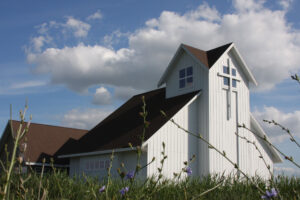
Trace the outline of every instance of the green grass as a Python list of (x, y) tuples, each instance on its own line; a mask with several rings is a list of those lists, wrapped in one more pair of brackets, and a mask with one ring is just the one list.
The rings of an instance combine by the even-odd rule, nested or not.
[[(253, 182), (243, 181), (238, 181), (233, 178), (226, 178), (219, 187), (199, 198), (196, 198), (203, 192), (217, 185), (220, 181), (219, 176), (210, 176), (200, 179), (187, 179), (181, 182), (167, 181), (162, 181), (157, 185), (155, 179), (150, 179), (145, 183), (137, 180), (132, 183), (128, 180), (123, 182), (119, 179), (113, 179), (108, 194), (108, 199), (189, 199), (209, 199), (211, 200), (218, 199), (242, 200), (261, 199), (261, 195), (254, 185), (255, 183), (265, 190), (266, 182), (258, 178), (253, 178)], [(69, 178), (67, 174), (62, 172), (45, 174), (42, 180), (42, 184), (40, 198), (45, 192), (47, 199), (78, 199), (82, 200), (99, 199), (106, 199), (106, 193), (99, 193), (99, 188), (106, 184), (106, 180), (100, 181), (96, 178)], [(9, 199), (37, 199), (39, 190), (40, 175), (33, 173), (30, 175), (23, 175), (21, 176), (14, 174), (12, 179)], [(285, 199), (299, 199), (300, 183), (300, 178), (296, 178), (281, 176), (276, 178), (275, 182), (284, 200)], [(125, 196), (121, 196), (119, 190), (126, 186), (130, 186), (129, 191)], [(1, 179), (1, 186), (3, 183), (3, 179)]]

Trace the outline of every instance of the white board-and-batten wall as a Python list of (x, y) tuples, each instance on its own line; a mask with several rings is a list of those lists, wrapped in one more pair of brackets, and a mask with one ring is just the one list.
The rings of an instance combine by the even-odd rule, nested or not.
[[(270, 157), (261, 141), (256, 138), (253, 134), (245, 129), (239, 128), (236, 126), (239, 124), (244, 124), (251, 129), (250, 120), (250, 104), (249, 81), (246, 77), (244, 72), (233, 51), (229, 49), (228, 51), (223, 54), (209, 71), (209, 141), (219, 149), (226, 152), (226, 154), (233, 162), (237, 163), (240, 169), (249, 175), (253, 176), (257, 174), (265, 178), (269, 178), (269, 173), (261, 158), (259, 158), (259, 154), (252, 144), (247, 143), (247, 141), (237, 137), (235, 133), (237, 133), (241, 136), (245, 136), (249, 140), (255, 142), (262, 153), (267, 162), (273, 171), (273, 162)], [(232, 164), (214, 150), (210, 149), (209, 158), (210, 173), (220, 173), (224, 171), (226, 175), (230, 174), (235, 175), (236, 171)], [(223, 73), (223, 66), (228, 66), (228, 61), (231, 69), (236, 69), (236, 88), (233, 88), (231, 92), (231, 116), (228, 119), (228, 99), (227, 95), (230, 95), (228, 91), (229, 86), (224, 85), (223, 77), (219, 75)]]

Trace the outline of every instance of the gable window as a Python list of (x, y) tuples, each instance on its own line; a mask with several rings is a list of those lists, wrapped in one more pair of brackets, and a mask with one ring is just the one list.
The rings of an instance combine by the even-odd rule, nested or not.
[(229, 74), (229, 67), (225, 66), (223, 66), (223, 73), (225, 74)]
[[(237, 80), (232, 77), (236, 77), (236, 69), (232, 68), (231, 70), (231, 74), (230, 74), (230, 70), (229, 67), (225, 66), (223, 66), (223, 73), (225, 74), (231, 75), (232, 78), (226, 77), (228, 76), (224, 76), (223, 78), (223, 82), (225, 86), (229, 86), (229, 84), (231, 84), (232, 84), (232, 87), (236, 88), (237, 84)], [(230, 78), (231, 79), (231, 83), (230, 82)]]
[(194, 67), (190, 66), (189, 67), (181, 69), (180, 71), (179, 69), (179, 88), (183, 88), (192, 86), (193, 84), (193, 68)]
[(232, 69), (232, 76), (236, 76), (236, 69)]

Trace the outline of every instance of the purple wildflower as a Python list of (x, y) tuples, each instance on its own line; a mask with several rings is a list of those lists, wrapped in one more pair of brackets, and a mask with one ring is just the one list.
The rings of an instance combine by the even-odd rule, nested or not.
[(126, 188), (122, 188), (120, 191), (120, 192), (122, 196), (126, 194), (125, 193), (129, 191), (129, 187), (124, 187)]
[(186, 172), (188, 176), (192, 175), (192, 169), (190, 167), (186, 167), (185, 172)]
[(105, 191), (106, 187), (105, 185), (103, 186), (99, 189), (99, 193), (101, 193)]
[(272, 197), (276, 197), (278, 194), (275, 188), (272, 188), (271, 191), (266, 190), (266, 194), (261, 197), (263, 199), (271, 199)]
[(126, 175), (126, 178), (129, 179), (133, 179), (135, 173), (133, 172), (135, 171), (130, 171), (132, 172), (128, 172)]

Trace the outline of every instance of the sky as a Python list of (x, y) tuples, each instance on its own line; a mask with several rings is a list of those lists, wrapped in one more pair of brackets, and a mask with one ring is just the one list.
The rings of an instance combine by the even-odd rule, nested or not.
[[(23, 109), (27, 99), (29, 107), (28, 113), (33, 115), (32, 122), (86, 129), (90, 129), (122, 104), (133, 95), (156, 88), (159, 79), (179, 45), (183, 43), (206, 50), (231, 42), (235, 43), (245, 61), (253, 73), (259, 85), (257, 87), (251, 86), (251, 111), (263, 127), (274, 144), (287, 154), (294, 157), (295, 161), (300, 163), (299, 148), (289, 141), (289, 137), (279, 128), (262, 122), (263, 119), (274, 120), (289, 128), (296, 139), (300, 141), (300, 85), (289, 77), (300, 71), (300, 16), (299, 12), (300, 2), (295, 0), (212, 0), (208, 1), (184, 0), (156, 0), (150, 1), (140, 0), (104, 1), (90, 0), (86, 1), (74, 0), (61, 1), (57, 0), (47, 1), (30, 0), (26, 1), (1, 0), (0, 8), (0, 133), (5, 127), (10, 115), (10, 104), (13, 109), (13, 119), (18, 119), (18, 111)], [(276, 173), (300, 176), (300, 171), (287, 162), (275, 165)]]

